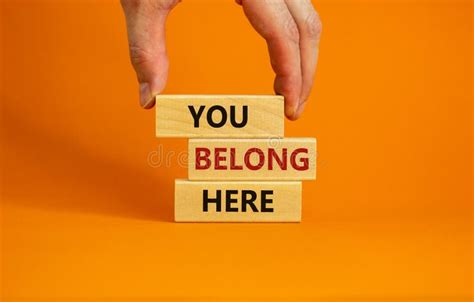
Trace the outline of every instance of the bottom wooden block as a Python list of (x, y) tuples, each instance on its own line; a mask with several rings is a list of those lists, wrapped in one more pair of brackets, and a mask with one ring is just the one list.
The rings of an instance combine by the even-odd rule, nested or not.
[(296, 181), (193, 181), (177, 179), (175, 183), (175, 222), (297, 222), (301, 221), (301, 206), (302, 184)]

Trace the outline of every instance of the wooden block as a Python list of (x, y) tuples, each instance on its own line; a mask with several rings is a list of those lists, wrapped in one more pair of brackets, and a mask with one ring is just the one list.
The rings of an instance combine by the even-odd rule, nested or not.
[(316, 178), (316, 138), (279, 138), (267, 139), (190, 139), (188, 146), (189, 157), (188, 176), (190, 180), (300, 180)]
[(156, 100), (156, 137), (282, 137), (284, 133), (284, 100), (282, 96), (259, 95), (157, 95)]
[(181, 222), (301, 222), (301, 201), (302, 187), (301, 182), (290, 181), (286, 182), (280, 181), (271, 181), (265, 182), (247, 181), (231, 182), (191, 181), (176, 179), (175, 184), (175, 221)]

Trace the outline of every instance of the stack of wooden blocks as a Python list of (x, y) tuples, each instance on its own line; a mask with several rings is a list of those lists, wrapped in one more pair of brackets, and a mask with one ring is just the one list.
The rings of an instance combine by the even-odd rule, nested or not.
[(156, 97), (156, 137), (189, 137), (188, 148), (189, 155), (188, 174), (189, 180), (176, 179), (175, 184), (175, 222), (301, 222), (302, 192), (302, 180), (316, 179), (316, 138), (284, 138), (284, 99), (280, 96), (246, 95), (161, 95)]

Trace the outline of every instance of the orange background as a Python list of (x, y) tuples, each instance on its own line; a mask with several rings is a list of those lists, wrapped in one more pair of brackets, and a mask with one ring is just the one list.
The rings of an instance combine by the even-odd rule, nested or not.
[[(315, 5), (323, 20), (320, 60), (313, 94), (301, 120), (286, 123), (286, 135), (318, 138), (318, 180), (304, 183), (302, 224), (173, 224), (173, 179), (186, 177), (187, 171), (173, 157), (170, 167), (150, 167), (146, 156), (161, 145), (165, 153), (186, 151), (186, 140), (154, 138), (154, 112), (139, 109), (135, 76), (129, 62), (124, 18), (118, 1), (5, 1), (1, 3), (2, 196), (1, 301), (115, 301), (138, 301), (162, 298), (191, 299), (267, 299), (372, 300), (467, 300), (472, 294), (472, 69), (472, 3), (468, 1), (319, 1)], [(184, 1), (173, 11), (168, 24), (168, 44), (171, 67), (166, 93), (271, 94), (273, 78), (265, 43), (250, 26), (239, 6), (230, 1)]]

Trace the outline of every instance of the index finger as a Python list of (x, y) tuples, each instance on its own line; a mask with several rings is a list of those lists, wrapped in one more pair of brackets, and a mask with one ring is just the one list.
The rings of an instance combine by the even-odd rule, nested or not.
[(307, 100), (310, 94), (312, 86), (313, 85), (317, 62), (320, 36), (322, 27), (319, 16), (314, 9), (310, 0), (285, 0), (286, 4), (298, 27), (300, 38), (301, 69), (302, 71), (302, 86), (298, 109), (295, 114), (295, 118), (299, 117), (304, 109)]
[(267, 42), (272, 67), (276, 74), (274, 85), (275, 93), (285, 96), (285, 113), (288, 118), (293, 119), (298, 108), (302, 85), (302, 78), (299, 43), (299, 35), (298, 28), (288, 8), (283, 0), (275, 1), (242, 1), (242, 5), (245, 13), (250, 22), (255, 29)]

